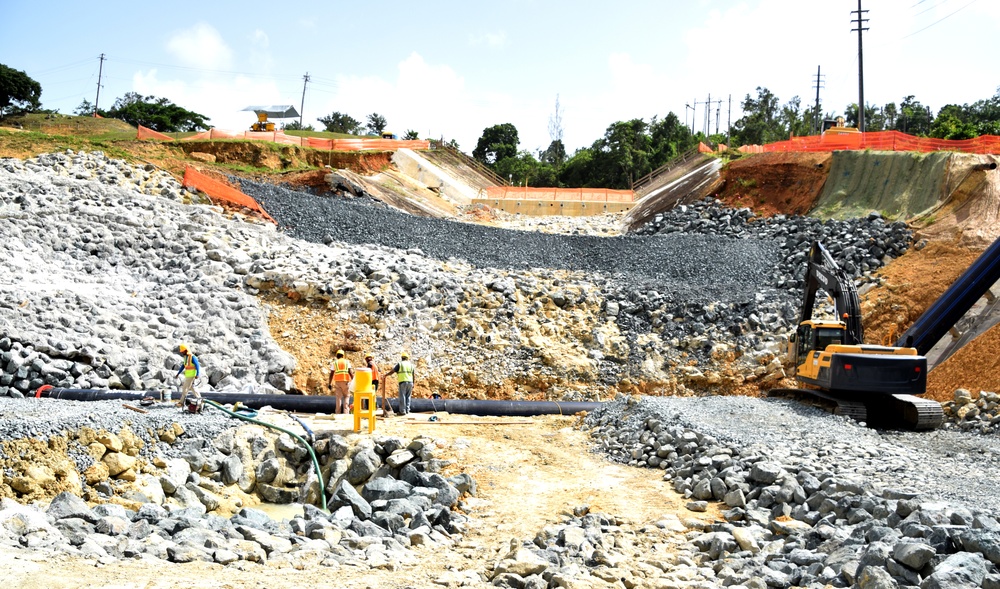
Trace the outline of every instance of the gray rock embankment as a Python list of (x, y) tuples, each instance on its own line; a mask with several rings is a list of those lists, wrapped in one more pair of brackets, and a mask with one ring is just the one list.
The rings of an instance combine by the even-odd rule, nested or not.
[[(224, 418), (212, 408), (199, 415), (181, 413), (171, 404), (151, 408), (139, 416), (111, 400), (87, 404), (53, 400), (36, 401), (0, 399), (0, 429), (16, 455), (0, 454), (5, 469), (0, 491), (0, 543), (100, 559), (154, 558), (176, 562), (205, 561), (223, 564), (285, 562), (298, 567), (310, 565), (391, 568), (414, 560), (409, 547), (417, 545), (451, 545), (464, 533), (468, 519), (455, 509), (463, 497), (477, 492), (475, 481), (465, 473), (445, 478), (438, 471), (449, 464), (435, 457), (438, 446), (432, 438), (403, 439), (385, 436), (341, 436), (325, 431), (310, 441), (326, 489), (328, 513), (314, 506), (321, 504), (315, 466), (306, 447), (290, 435)], [(243, 503), (247, 500), (277, 503), (304, 502), (300, 515), (279, 522)], [(48, 502), (45, 494), (63, 490)]]
[[(684, 574), (676, 586), (799, 587), (896, 587), (947, 588), (1000, 586), (1000, 501), (996, 486), (1000, 469), (1000, 455), (987, 436), (948, 431), (916, 433), (871, 431), (849, 420), (783, 401), (725, 397), (690, 398), (621, 398), (588, 415), (585, 421), (600, 452), (620, 462), (662, 470), (664, 481), (689, 498), (688, 510), (704, 511), (709, 503), (723, 504), (725, 522), (704, 527), (696, 522), (681, 521), (687, 543), (658, 565), (654, 575)], [(614, 540), (620, 532), (613, 516), (597, 515), (587, 525), (580, 519), (565, 521), (559, 534), (542, 534), (517, 548), (534, 554), (508, 554), (492, 573), (509, 587), (519, 586), (531, 575), (540, 575), (541, 586), (564, 586), (552, 581), (569, 568), (582, 585), (610, 574), (643, 578), (650, 573), (649, 563), (631, 562)], [(507, 574), (518, 561), (535, 561), (537, 566), (514, 580)], [(584, 550), (569, 548), (582, 545), (564, 538), (585, 538)]]
[(44, 383), (62, 387), (143, 389), (173, 387), (180, 357), (173, 352), (181, 341), (190, 343), (205, 367), (203, 387), (265, 385), (287, 391), (295, 361), (272, 340), (259, 303), (237, 288), (253, 260), (248, 248), (229, 243), (253, 241), (269, 233), (266, 227), (233, 223), (213, 207), (184, 205), (181, 201), (192, 197), (168, 174), (95, 154), (69, 153), (43, 155), (28, 161), (0, 160), (0, 235), (7, 253), (0, 264), (0, 395), (18, 396), (31, 393)]
[(726, 233), (746, 212), (710, 213), (710, 225), (701, 222), (714, 203), (688, 209), (699, 222), (666, 236), (601, 238), (514, 231), (415, 217), (357, 202), (343, 202), (263, 185), (245, 184), (282, 221), (284, 231), (318, 243), (297, 240), (271, 227), (223, 216), (218, 208), (180, 203), (194, 198), (166, 175), (92, 154), (63, 153), (23, 161), (5, 160), (0, 170), (0, 230), (13, 256), (5, 259), (0, 344), (0, 394), (16, 396), (32, 393), (41, 384), (86, 388), (173, 388), (179, 357), (171, 352), (178, 342), (190, 342), (206, 368), (202, 387), (291, 389), (295, 360), (280, 349), (267, 329), (266, 309), (255, 295), (268, 292), (323, 304), (356, 332), (360, 343), (393, 357), (404, 347), (415, 357), (427, 382), (444, 394), (460, 394), (469, 382), (483, 388), (514, 383), (527, 395), (542, 391), (550, 398), (595, 399), (626, 381), (661, 382), (665, 391), (686, 392), (783, 376), (779, 355), (799, 308), (792, 285), (813, 234), (844, 236), (853, 231), (864, 248), (839, 238), (840, 254), (880, 260), (869, 242), (888, 239), (898, 229), (875, 220), (836, 226), (791, 218), (759, 236)]

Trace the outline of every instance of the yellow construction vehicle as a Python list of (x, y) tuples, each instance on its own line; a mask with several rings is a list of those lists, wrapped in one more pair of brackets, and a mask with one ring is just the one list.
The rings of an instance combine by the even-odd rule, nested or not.
[[(789, 396), (818, 403), (833, 411), (876, 426), (903, 427), (920, 430), (937, 428), (944, 421), (940, 403), (916, 397), (926, 392), (927, 359), (914, 348), (864, 344), (859, 297), (853, 281), (837, 264), (827, 249), (815, 241), (810, 250), (804, 297), (800, 321), (795, 333), (789, 338), (788, 355), (792, 373), (797, 380), (811, 388), (772, 390), (770, 396)], [(812, 315), (817, 292), (821, 287), (834, 301), (836, 320), (813, 320)]]
[(265, 132), (272, 132), (276, 130), (276, 124), (268, 119), (271, 118), (298, 118), (299, 115), (293, 105), (271, 105), (269, 106), (249, 106), (243, 109), (243, 111), (253, 111), (257, 116), (257, 122), (253, 123), (250, 128), (251, 131)]
[(257, 113), (258, 121), (251, 125), (251, 131), (265, 131), (270, 132), (275, 130), (275, 123), (268, 121), (268, 113), (263, 111)]

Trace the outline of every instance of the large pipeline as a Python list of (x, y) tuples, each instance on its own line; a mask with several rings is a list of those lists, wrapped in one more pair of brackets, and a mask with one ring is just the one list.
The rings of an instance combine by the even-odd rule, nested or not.
[[(412, 398), (410, 405), (411, 412), (446, 412), (454, 414), (493, 416), (571, 415), (576, 413), (594, 411), (603, 405), (599, 402), (513, 401), (444, 399), (430, 399)], [(335, 413), (335, 398), (330, 396), (276, 395), (208, 392), (200, 394), (202, 398), (224, 404), (234, 404), (238, 402), (249, 408), (258, 409), (268, 406), (278, 410), (331, 414)], [(150, 397), (162, 401), (165, 397), (161, 390), (131, 391), (90, 389), (50, 388), (41, 392), (39, 396), (80, 401), (112, 400), (116, 399), (138, 401)], [(387, 396), (386, 401), (394, 411), (398, 412), (398, 400)]]

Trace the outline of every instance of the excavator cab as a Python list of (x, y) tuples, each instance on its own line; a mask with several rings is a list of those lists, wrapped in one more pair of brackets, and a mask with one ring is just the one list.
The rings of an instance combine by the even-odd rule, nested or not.
[(846, 336), (846, 325), (842, 322), (822, 322), (809, 320), (801, 323), (795, 333), (790, 337), (788, 353), (791, 360), (793, 374), (798, 372), (800, 363), (809, 358), (814, 351), (825, 351), (831, 345), (842, 345)]

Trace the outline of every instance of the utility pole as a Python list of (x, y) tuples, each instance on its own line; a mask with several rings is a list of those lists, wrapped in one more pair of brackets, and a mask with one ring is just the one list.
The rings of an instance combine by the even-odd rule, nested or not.
[(96, 117), (98, 114), (98, 107), (101, 85), (103, 69), (103, 62), (105, 59), (105, 54), (102, 53), (99, 58), (100, 59), (99, 72), (99, 79), (97, 85), (97, 93), (95, 99), (93, 116)]
[(853, 15), (855, 12), (858, 16), (851, 21), (856, 24), (857, 28), (851, 30), (858, 32), (858, 52), (859, 74), (859, 92), (858, 115), (858, 130), (864, 133), (865, 129), (864, 109), (865, 110), (863, 83), (863, 64), (862, 35), (863, 31), (870, 30), (863, 25), (870, 20), (862, 17), (869, 10), (862, 10), (862, 0), (858, 0), (858, 11), (851, 11)]
[(820, 112), (820, 89), (824, 87), (824, 80), (822, 79), (820, 67), (818, 64), (816, 77), (814, 82), (816, 91), (815, 106), (814, 105), (813, 128), (814, 132), (819, 132), (821, 129)]
[(727, 127), (727, 140), (726, 138), (727, 149), (731, 141), (731, 105), (732, 103), (731, 98), (731, 94), (729, 94), (728, 101)]
[[(693, 104), (689, 104), (685, 103), (685, 125), (688, 126), (687, 117), (687, 112), (690, 108), (690, 110), (694, 111), (696, 107), (692, 105), (697, 103), (693, 102)], [(693, 128), (695, 115), (693, 111), (691, 121), (689, 128), (692, 135), (694, 134)]]
[(303, 127), (303, 118), (304, 104), (304, 100), (306, 89), (306, 85), (310, 79), (308, 72), (304, 76), (304, 80), (302, 96), (300, 107), (300, 121), (299, 119), (300, 127), (300, 131)]

